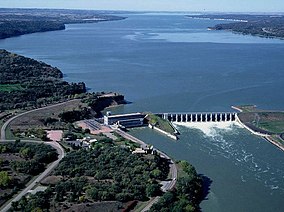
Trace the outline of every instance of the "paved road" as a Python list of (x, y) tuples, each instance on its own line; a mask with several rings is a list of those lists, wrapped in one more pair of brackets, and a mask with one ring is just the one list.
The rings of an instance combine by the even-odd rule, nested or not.
[(143, 212), (149, 211), (153, 204), (157, 203), (159, 201), (160, 197), (158, 196), (156, 197), (151, 199), (145, 208), (140, 211)]
[(119, 129), (114, 129), (115, 131), (116, 132), (120, 135), (125, 138), (141, 145), (141, 147), (146, 148), (148, 145), (144, 142), (137, 138)]
[[(65, 155), (64, 149), (56, 142), (44, 142), (45, 143), (43, 144), (49, 145), (56, 149), (59, 155), (58, 154), (58, 159), (49, 165), (46, 170), (37, 177), (22, 191), (18, 194), (11, 200), (9, 200), (9, 203), (2, 208), (1, 207), (1, 212), (5, 212), (8, 211), (11, 206), (11, 202), (17, 201), (19, 200), (30, 190), (39, 182), (49, 174), (59, 163), (63, 158)], [(4, 123), (1, 129), (1, 137), (0, 142), (9, 141), (15, 141), (13, 140), (6, 140), (6, 129), (11, 122), (16, 119), (24, 115), (32, 112), (50, 108), (65, 104), (67, 102), (62, 102), (64, 103), (60, 103), (53, 105), (47, 106), (45, 107), (32, 110), (19, 114), (11, 118)], [(29, 140), (21, 140), (24, 142), (43, 143), (43, 142), (39, 141)], [(68, 101), (77, 101), (76, 99)]]
[(6, 138), (6, 129), (11, 122), (16, 119), (20, 117), (29, 113), (32, 113), (33, 112), (42, 110), (47, 109), (58, 106), (66, 104), (67, 102), (78, 101), (78, 99), (75, 99), (71, 100), (64, 102), (52, 105), (51, 105), (44, 107), (31, 110), (21, 113), (7, 120), (3, 125), (1, 129), (1, 140), (5, 140)]
[[(1, 212), (5, 212), (9, 210), (11, 206), (11, 202), (19, 201), (23, 196), (27, 194), (28, 191), (32, 189), (35, 185), (48, 175), (49, 175), (52, 170), (57, 166), (59, 162), (63, 159), (65, 155), (64, 150), (57, 142), (46, 142), (27, 140), (22, 140), (23, 142), (42, 143), (49, 145), (56, 149), (59, 155), (58, 154), (58, 159), (50, 164), (45, 171), (38, 176), (23, 190), (18, 194), (11, 200), (9, 202), (5, 207), (1, 208)], [(2, 142), (5, 141), (12, 141), (10, 140), (1, 140)]]
[[(164, 181), (163, 184), (162, 188), (163, 192), (169, 191), (175, 187), (177, 176), (177, 169), (176, 165), (172, 159), (169, 156), (162, 152), (158, 150), (156, 151), (160, 153), (160, 157), (161, 156), (169, 160), (170, 160), (170, 171), (171, 179), (173, 180), (168, 181)], [(123, 137), (141, 145), (142, 147), (146, 147), (147, 145), (147, 144), (131, 135), (119, 129), (116, 129), (115, 132), (116, 132)], [(142, 211), (143, 212), (145, 212), (149, 210), (153, 204), (157, 202), (158, 201), (160, 197), (155, 197), (150, 201)]]

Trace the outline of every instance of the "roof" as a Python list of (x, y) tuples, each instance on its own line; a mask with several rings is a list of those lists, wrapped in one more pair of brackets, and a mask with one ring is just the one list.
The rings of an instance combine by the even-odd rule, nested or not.
[(143, 114), (138, 112), (138, 113), (123, 114), (115, 115), (111, 115), (107, 117), (111, 118), (115, 118), (124, 117), (133, 116), (138, 115), (136, 116), (141, 115), (145, 115)]

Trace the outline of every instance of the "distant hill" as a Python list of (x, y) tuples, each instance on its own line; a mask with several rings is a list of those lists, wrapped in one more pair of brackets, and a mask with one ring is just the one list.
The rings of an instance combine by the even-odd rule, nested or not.
[(12, 37), (30, 33), (50, 31), (59, 30), (65, 30), (65, 24), (80, 23), (92, 23), (102, 21), (120, 20), (125, 18), (112, 15), (107, 15), (103, 12), (83, 10), (62, 10), (40, 9), (0, 9), (0, 39)]
[(209, 29), (216, 30), (230, 30), (234, 32), (239, 33), (254, 35), (258, 36), (275, 38), (279, 38), (284, 39), (284, 16), (280, 15), (258, 15), (230, 14), (221, 14), (217, 15), (207, 15), (189, 16), (187, 17), (196, 18), (203, 18), (219, 20), (229, 20), (233, 23), (219, 24), (214, 26), (210, 26)]

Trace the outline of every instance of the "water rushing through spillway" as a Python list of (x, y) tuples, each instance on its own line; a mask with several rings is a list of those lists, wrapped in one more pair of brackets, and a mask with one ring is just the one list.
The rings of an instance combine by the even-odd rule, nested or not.
[[(64, 31), (38, 33), (0, 40), (0, 47), (5, 49), (41, 60), (59, 68), (63, 71), (66, 81), (84, 81), (92, 91), (117, 91), (123, 93), (132, 104), (114, 109), (113, 113), (148, 111), (160, 113), (176, 111), (201, 112), (228, 111), (232, 105), (255, 104), (264, 109), (284, 109), (284, 84), (284, 41), (241, 35), (223, 31), (207, 31), (207, 27), (226, 21), (201, 20), (189, 19), (183, 15), (151, 14), (125, 14), (128, 18), (122, 21), (105, 22), (94, 24), (82, 24), (68, 25)], [(212, 180), (208, 197), (201, 205), (203, 211), (209, 212), (246, 211), (284, 211), (284, 153), (274, 146), (235, 124), (217, 125), (203, 124), (202, 125), (178, 126), (181, 135), (178, 141), (172, 140), (148, 128), (133, 129), (130, 133), (151, 144), (178, 160), (187, 160), (193, 164), (199, 172)]]
[(178, 130), (179, 126), (182, 126), (190, 128), (197, 129), (203, 132), (205, 136), (213, 138), (217, 136), (218, 136), (219, 133), (217, 133), (221, 131), (228, 132), (233, 132), (235, 126), (236, 127), (241, 128), (241, 125), (236, 121), (230, 121), (226, 122), (173, 122), (173, 123)]

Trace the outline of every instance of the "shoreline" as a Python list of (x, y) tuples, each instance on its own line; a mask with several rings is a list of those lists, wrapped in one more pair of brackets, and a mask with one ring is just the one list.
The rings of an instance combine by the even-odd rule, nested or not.
[(284, 151), (284, 145), (282, 145), (278, 142), (274, 140), (272, 140), (274, 139), (269, 136), (263, 137), (266, 138), (264, 139), (271, 143), (277, 147), (281, 150)]
[(172, 139), (177, 140), (178, 140), (178, 136), (176, 135), (171, 134), (161, 129), (150, 124), (148, 126), (149, 128), (157, 131), (167, 136)]
[(242, 112), (244, 111), (240, 108), (236, 106), (231, 106), (231, 108), (240, 112)]
[[(269, 142), (284, 152), (284, 145), (279, 143), (280, 142), (275, 141), (271, 136), (271, 135), (266, 134), (258, 132), (255, 131), (244, 124), (238, 117), (237, 115), (237, 119), (236, 121), (243, 127), (249, 131), (253, 134), (260, 137)], [(238, 108), (233, 106), (231, 107), (238, 110), (242, 110)]]

